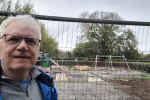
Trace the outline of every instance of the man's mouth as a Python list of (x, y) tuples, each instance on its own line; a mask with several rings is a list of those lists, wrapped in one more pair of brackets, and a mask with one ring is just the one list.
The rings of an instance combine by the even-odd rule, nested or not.
[(14, 56), (14, 58), (27, 58), (28, 59), (30, 57), (22, 56)]

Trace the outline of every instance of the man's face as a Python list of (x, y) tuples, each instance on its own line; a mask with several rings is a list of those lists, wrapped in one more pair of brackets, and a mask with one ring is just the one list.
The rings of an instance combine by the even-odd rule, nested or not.
[[(36, 48), (32, 48), (27, 46), (24, 39), (23, 39), (19, 45), (15, 46), (9, 45), (5, 43), (5, 38), (4, 36), (1, 40), (0, 44), (1, 46), (0, 57), (1, 55), (1, 62), (2, 68), (4, 72), (11, 71), (28, 71), (33, 68), (39, 55), (39, 47)], [(34, 27), (29, 27), (31, 28), (22, 29), (20, 26), (19, 28), (17, 22), (14, 21), (12, 22), (7, 26), (5, 31), (4, 34), (10, 34), (19, 36), (25, 38), (35, 38), (39, 39), (39, 37), (37, 31)]]

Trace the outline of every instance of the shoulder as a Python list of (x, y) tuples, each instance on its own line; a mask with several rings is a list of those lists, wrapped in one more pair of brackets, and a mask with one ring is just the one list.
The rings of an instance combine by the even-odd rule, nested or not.
[(57, 100), (58, 96), (58, 93), (54, 85), (53, 77), (46, 73), (41, 69), (36, 66), (33, 67), (35, 67), (42, 73), (36, 78), (38, 82), (40, 87), (43, 94), (43, 97), (51, 97), (51, 100)]
[(52, 79), (53, 77), (45, 72), (40, 68), (35, 65), (33, 66), (36, 68), (41, 72), (42, 72), (42, 74), (46, 75)]
[(43, 70), (36, 66), (33, 66), (36, 68), (42, 73), (36, 77), (37, 80), (46, 85), (50, 87), (53, 87), (53, 77), (43, 71)]

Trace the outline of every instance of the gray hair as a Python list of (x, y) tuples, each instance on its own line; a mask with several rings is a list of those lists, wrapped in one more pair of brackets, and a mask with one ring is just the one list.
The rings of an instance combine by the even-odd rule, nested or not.
[(28, 15), (16, 15), (18, 16), (13, 17), (15, 16), (10, 16), (5, 20), (4, 20), (0, 26), (0, 37), (2, 37), (4, 33), (6, 28), (8, 25), (9, 24), (13, 21), (17, 21), (17, 22), (19, 26), (20, 27), (24, 29), (30, 27), (30, 26), (34, 26), (38, 33), (39, 38), (41, 41), (41, 28), (39, 24), (32, 16)]

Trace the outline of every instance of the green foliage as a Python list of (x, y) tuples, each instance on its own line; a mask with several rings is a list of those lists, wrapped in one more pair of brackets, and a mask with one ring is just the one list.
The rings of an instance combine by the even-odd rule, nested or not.
[(56, 56), (56, 57), (63, 58), (71, 58), (72, 57), (72, 53), (69, 51), (64, 51), (58, 50), (58, 52)]
[[(79, 26), (81, 30), (82, 34), (78, 38), (80, 42), (76, 45), (76, 47), (73, 51), (73, 56), (76, 57), (92, 57), (96, 55), (126, 55), (124, 56), (128, 59), (138, 59), (140, 56), (139, 52), (138, 54), (137, 45), (138, 43), (135, 36), (131, 30), (126, 28), (124, 30), (123, 27), (125, 26), (114, 24), (108, 24), (90, 23), (80, 23)], [(108, 20), (122, 20), (122, 18), (116, 13), (102, 12), (96, 11), (90, 14), (87, 12), (82, 13), (80, 16), (80, 17), (85, 18), (95, 19)]]
[(81, 43), (77, 44), (75, 49), (73, 51), (73, 57), (90, 57), (91, 58), (96, 56), (97, 52), (98, 52), (96, 48), (97, 48), (98, 44), (97, 42), (84, 42), (86, 43)]
[[(32, 0), (30, 0), (26, 3), (23, 4), (23, 6), (19, 0), (17, 0), (15, 3), (11, 0), (1, 0), (0, 5), (0, 11), (15, 12), (19, 13), (34, 14), (36, 13), (34, 9), (34, 4), (30, 1)], [(0, 24), (8, 17), (6, 16), (0, 16)]]
[(57, 41), (52, 38), (50, 37), (52, 36), (48, 35), (48, 30), (45, 29), (45, 25), (41, 23), (40, 22), (41, 27), (42, 41), (41, 39), (40, 47), (40, 51), (42, 51), (43, 49), (43, 42), (47, 43), (46, 44), (44, 48), (44, 54), (45, 53), (49, 53), (49, 45), (50, 47), (50, 56), (54, 56), (57, 54), (58, 50), (57, 49), (58, 43), (56, 42)]
[(123, 30), (122, 34), (118, 36), (118, 38), (114, 41), (113, 50), (114, 55), (118, 55), (118, 51), (119, 53), (119, 55), (126, 55), (124, 56), (128, 59), (132, 59), (136, 60), (140, 58), (141, 55), (140, 54), (138, 51), (137, 46), (138, 43), (134, 34), (132, 33), (134, 32), (129, 29), (125, 30)]
[[(33, 14), (36, 14), (36, 11), (34, 9), (34, 3), (31, 2), (31, 0), (28, 0), (28, 2), (23, 4), (23, 6), (19, 0), (18, 0), (15, 2), (14, 2), (11, 0), (1, 0), (0, 3), (0, 11), (16, 12), (17, 13)], [(41, 42), (40, 47), (40, 51), (42, 51), (43, 42), (47, 43), (51, 48), (50, 47), (51, 56), (57, 55), (55, 54), (58, 52), (57, 47), (58, 43), (52, 38), (50, 38), (52, 37), (48, 35), (48, 30), (45, 29), (45, 25), (41, 23), (40, 22), (41, 28), (42, 39)], [(0, 16), (0, 24), (8, 17), (6, 16)], [(48, 53), (49, 49), (49, 47), (45, 47), (44, 51), (46, 52), (44, 53)]]
[(140, 60), (150, 60), (150, 54), (144, 54), (146, 55), (142, 55), (140, 58)]

